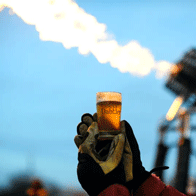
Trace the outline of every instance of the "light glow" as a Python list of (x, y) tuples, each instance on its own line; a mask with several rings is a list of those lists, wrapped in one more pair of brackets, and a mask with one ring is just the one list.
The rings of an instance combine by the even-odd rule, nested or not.
[(180, 64), (175, 64), (177, 65), (173, 65), (171, 68), (171, 73), (174, 78), (178, 73), (179, 75), (179, 73), (182, 69), (182, 65)]
[(172, 104), (167, 114), (166, 115), (166, 119), (169, 121), (173, 120), (177, 113), (179, 109), (183, 102), (184, 98), (181, 96), (180, 96), (176, 98)]

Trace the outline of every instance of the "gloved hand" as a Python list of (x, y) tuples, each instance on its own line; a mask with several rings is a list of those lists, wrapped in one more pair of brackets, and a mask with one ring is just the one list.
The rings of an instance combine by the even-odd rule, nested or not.
[[(96, 114), (93, 115), (93, 118), (90, 114), (86, 115), (85, 113), (82, 118), (82, 122), (78, 125), (77, 129), (78, 135), (75, 136), (74, 140), (76, 144), (79, 149), (78, 156), (78, 161), (79, 161), (77, 169), (77, 173), (79, 181), (81, 185), (87, 193), (91, 196), (97, 195), (109, 186), (115, 184), (119, 184), (124, 185), (126, 181), (122, 156), (123, 156), (124, 145), (125, 141), (125, 137), (124, 133), (119, 134), (115, 136), (113, 140), (109, 144), (108, 141), (101, 142), (97, 139), (99, 134), (96, 119)], [(85, 117), (91, 117), (86, 119)]]
[[(98, 129), (95, 123), (88, 129), (92, 122), (96, 120), (96, 112), (93, 116), (89, 114), (92, 120), (85, 121), (82, 117), (82, 122), (78, 126), (78, 135), (74, 138), (75, 142), (79, 149), (78, 160), (79, 160), (78, 169), (78, 178), (82, 186), (90, 195), (98, 195), (94, 194), (96, 189), (95, 186), (99, 189), (96, 193), (100, 192), (112, 184), (118, 183), (124, 185), (128, 188), (130, 193), (135, 192), (144, 181), (150, 176), (152, 172), (162, 169), (169, 169), (165, 166), (153, 169), (150, 172), (146, 171), (142, 164), (140, 156), (140, 152), (138, 144), (131, 127), (127, 121), (121, 121), (121, 134), (113, 140), (113, 144), (108, 153), (108, 145), (101, 149), (100, 146), (96, 149), (96, 145), (98, 134)], [(104, 173), (102, 166), (103, 162), (107, 156), (111, 156), (111, 152), (115, 152), (113, 151), (119, 152), (118, 160), (119, 166), (111, 168), (109, 173)], [(119, 148), (114, 148), (115, 140), (118, 140)], [(124, 141), (119, 144), (119, 139)], [(85, 146), (89, 146), (87, 151)], [(110, 164), (105, 164), (109, 167), (110, 167)], [(93, 190), (90, 194), (90, 193), (89, 189)], [(89, 177), (85, 177), (87, 173)], [(88, 136), (91, 132), (91, 137)], [(85, 142), (88, 137), (87, 143)], [(102, 162), (98, 161), (102, 159)], [(102, 148), (104, 146), (101, 144)], [(79, 131), (79, 127), (81, 128)]]
[[(128, 122), (124, 120), (125, 121), (121, 121), (121, 125), (122, 123), (125, 128), (121, 130), (125, 131), (126, 136), (125, 143), (125, 149), (123, 153), (124, 165), (125, 172), (126, 178), (126, 186), (129, 190), (130, 194), (132, 192), (134, 193), (139, 187), (154, 171), (167, 169), (170, 167), (164, 166), (158, 167), (153, 169), (149, 172), (143, 167), (140, 156), (140, 152), (138, 144), (134, 134), (132, 128)], [(128, 158), (131, 156), (133, 158)]]
[[(125, 137), (125, 139), (124, 146), (121, 146), (122, 149), (119, 150), (123, 151), (123, 153), (121, 162), (123, 163), (125, 176), (125, 180), (127, 187), (130, 190), (138, 184), (138, 186), (151, 174), (145, 170), (140, 159), (140, 153), (139, 148), (132, 129), (128, 122), (126, 121), (121, 121), (121, 132)], [(79, 152), (81, 152), (80, 146), (85, 140), (88, 134), (87, 130), (93, 121), (97, 121), (97, 114), (96, 112), (93, 116), (89, 114), (84, 114), (82, 117), (82, 122), (78, 124), (77, 130), (78, 134), (75, 138), (75, 142), (79, 149)], [(96, 156), (100, 161), (103, 156), (103, 160), (105, 159), (104, 155), (107, 156), (107, 152), (108, 146), (106, 145), (102, 150), (100, 154), (102, 156), (98, 157), (100, 153), (96, 154)], [(98, 131), (97, 133), (97, 138), (98, 136)], [(104, 152), (103, 154), (105, 148), (105, 155)], [(92, 156), (91, 154), (88, 155)]]

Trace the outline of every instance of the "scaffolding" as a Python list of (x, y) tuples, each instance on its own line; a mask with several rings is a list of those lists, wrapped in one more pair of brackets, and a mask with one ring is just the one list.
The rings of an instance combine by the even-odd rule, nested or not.
[[(192, 152), (191, 141), (190, 136), (190, 132), (196, 130), (196, 126), (190, 126), (190, 119), (192, 114), (196, 113), (196, 49), (192, 49), (186, 53), (180, 61), (173, 65), (168, 76), (165, 86), (169, 90), (177, 96), (170, 108), (168, 112), (162, 121), (159, 125), (158, 129), (159, 135), (159, 139), (155, 161), (155, 167), (164, 166), (166, 157), (168, 153), (169, 147), (165, 143), (165, 135), (170, 131), (177, 130), (180, 136), (177, 144), (178, 148), (178, 151), (176, 172), (174, 176), (174, 182), (173, 186), (181, 192), (186, 194), (186, 190), (189, 176), (189, 170), (190, 156)], [(164, 181), (163, 170), (159, 171), (156, 171), (155, 174), (160, 177), (162, 181)], [(173, 122), (177, 121), (178, 123), (177, 127), (172, 127)], [(182, 109), (182, 105), (187, 106)]]

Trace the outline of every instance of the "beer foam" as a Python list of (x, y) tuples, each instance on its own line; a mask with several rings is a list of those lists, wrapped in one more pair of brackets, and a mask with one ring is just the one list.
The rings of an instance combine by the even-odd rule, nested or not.
[(116, 101), (121, 102), (122, 100), (122, 98), (121, 93), (115, 92), (99, 92), (97, 93), (96, 94), (96, 103), (102, 102), (105, 101)]

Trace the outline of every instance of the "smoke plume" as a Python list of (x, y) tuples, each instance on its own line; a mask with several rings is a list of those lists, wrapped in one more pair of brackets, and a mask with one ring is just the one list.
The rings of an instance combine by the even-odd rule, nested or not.
[(156, 71), (156, 76), (160, 78), (165, 75), (171, 66), (170, 62), (162, 61), (156, 62), (152, 54), (148, 49), (143, 47), (136, 41), (131, 41), (126, 45), (122, 46), (118, 44), (116, 40), (111, 37), (107, 32), (106, 25), (98, 22), (95, 17), (87, 13), (72, 0), (0, 0), (0, 12), (6, 7), (10, 8), (9, 14), (16, 14), (26, 23), (30, 25), (34, 25), (39, 34), (40, 39), (44, 41), (53, 41), (62, 43), (65, 48), (69, 49), (73, 47), (77, 47), (80, 54), (85, 55), (92, 53), (100, 63), (110, 63), (111, 66), (116, 68), (123, 73), (128, 72), (135, 75), (140, 76), (148, 75), (152, 70)]

